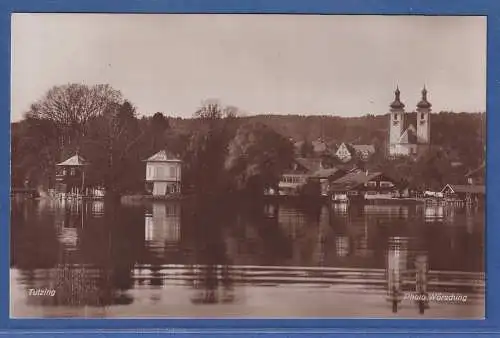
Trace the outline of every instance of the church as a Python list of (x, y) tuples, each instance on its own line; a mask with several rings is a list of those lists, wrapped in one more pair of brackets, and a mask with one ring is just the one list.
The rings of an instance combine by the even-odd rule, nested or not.
[(416, 110), (416, 119), (410, 121), (410, 114), (405, 113), (405, 104), (401, 101), (399, 88), (396, 89), (394, 101), (390, 105), (390, 117), (388, 154), (390, 157), (420, 155), (429, 149), (430, 143), (430, 124), (431, 104), (427, 99), (427, 91), (424, 85), (421, 94), (421, 100), (417, 103)]

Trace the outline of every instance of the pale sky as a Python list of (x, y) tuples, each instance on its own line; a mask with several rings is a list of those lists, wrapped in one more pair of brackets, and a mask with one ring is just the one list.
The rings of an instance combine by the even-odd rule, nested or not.
[(174, 116), (190, 117), (205, 99), (219, 99), (223, 104), (236, 106), (248, 114), (276, 113), (286, 114), (359, 116), (369, 113), (380, 114), (387, 113), (396, 85), (400, 87), (402, 100), (409, 110), (413, 110), (420, 97), (421, 88), (426, 84), (434, 111), (446, 110), (461, 111), (486, 111), (486, 17), (470, 17), (288, 15), (100, 14), (12, 14), (12, 85), (11, 120), (19, 120), (32, 103), (41, 98), (52, 86), (76, 82), (90, 84), (106, 83), (121, 91), (138, 109), (139, 114), (151, 115), (158, 111)]

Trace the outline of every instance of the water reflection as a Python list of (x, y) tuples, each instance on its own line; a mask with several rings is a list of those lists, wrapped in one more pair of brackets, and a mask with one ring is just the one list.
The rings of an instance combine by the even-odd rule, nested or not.
[[(216, 201), (199, 203), (159, 202), (127, 206), (107, 204), (101, 201), (74, 203), (24, 201), (12, 204), (12, 249), (13, 307), (15, 316), (61, 316), (68, 306), (77, 309), (92, 307), (106, 309), (107, 313), (114, 313), (117, 305), (127, 305), (122, 315), (142, 314), (142, 309), (153, 307), (151, 314), (157, 316), (166, 315), (162, 307), (173, 302), (182, 308), (187, 306), (232, 304), (247, 309), (255, 317), (260, 304), (268, 304), (259, 294), (266, 288), (280, 286), (291, 293), (283, 301), (291, 301), (296, 293), (293, 288), (304, 287), (312, 294), (316, 288), (329, 286), (330, 290), (316, 301), (324, 310), (311, 310), (316, 316), (332, 312), (326, 303), (331, 295), (357, 289), (352, 296), (352, 303), (359, 302), (360, 291), (379, 299), (358, 314), (364, 316), (380, 312), (384, 317), (399, 312), (407, 305), (402, 299), (404, 292), (462, 292), (476, 295), (479, 300), (484, 296), (483, 251), (484, 211), (479, 209), (418, 205), (355, 205), (341, 204), (306, 206), (293, 203), (233, 205)], [(26, 294), (32, 288), (56, 289), (55, 297), (30, 297)], [(43, 310), (52, 307), (60, 310), (38, 313), (33, 305), (42, 305)], [(278, 297), (278, 288), (266, 298)], [(341, 307), (336, 314), (343, 315)]]

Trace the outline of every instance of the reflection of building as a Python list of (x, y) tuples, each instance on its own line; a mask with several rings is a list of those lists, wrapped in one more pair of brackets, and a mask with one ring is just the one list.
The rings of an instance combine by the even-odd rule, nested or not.
[(299, 210), (294, 208), (283, 205), (279, 207), (278, 214), (278, 221), (283, 230), (287, 235), (293, 239), (297, 237), (301, 229), (306, 226), (307, 223), (305, 214)]
[(372, 216), (380, 216), (397, 218), (401, 217), (408, 218), (409, 214), (410, 207), (406, 205), (363, 205), (364, 214)]
[(162, 245), (170, 243), (176, 243), (180, 241), (180, 218), (181, 209), (179, 203), (153, 203), (152, 208), (152, 212), (145, 215), (145, 240), (149, 242), (156, 243)]
[(67, 201), (63, 200), (57, 202), (62, 204), (54, 207), (54, 222), (58, 230), (58, 240), (65, 246), (67, 250), (75, 250), (79, 239), (78, 229), (83, 228), (85, 219), (85, 203), (81, 203), (78, 201)]
[(182, 164), (181, 160), (168, 153), (163, 149), (146, 160), (146, 187), (148, 191), (151, 191), (154, 196), (163, 196), (171, 194), (180, 193), (181, 191), (181, 178)]
[(425, 220), (429, 221), (433, 221), (442, 220), (444, 217), (444, 206), (442, 205), (425, 205), (424, 208), (424, 212)]
[(94, 201), (91, 203), (92, 215), (95, 217), (102, 217), (104, 214), (104, 202), (102, 201)]
[(389, 240), (389, 245), (387, 253), (387, 287), (388, 295), (393, 297), (397, 297), (400, 292), (402, 291), (403, 275), (404, 272), (407, 268), (408, 238), (402, 237), (390, 237)]
[(335, 238), (336, 246), (336, 253), (338, 257), (345, 257), (349, 255), (350, 250), (350, 246), (349, 237), (345, 236), (338, 236)]

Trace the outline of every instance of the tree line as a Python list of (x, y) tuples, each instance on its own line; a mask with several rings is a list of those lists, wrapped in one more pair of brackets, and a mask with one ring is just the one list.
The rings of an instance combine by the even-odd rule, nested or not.
[[(11, 149), (12, 183), (13, 187), (28, 186), (46, 189), (53, 185), (55, 165), (78, 152), (90, 163), (86, 179), (88, 184), (101, 185), (114, 194), (141, 193), (144, 189), (145, 159), (161, 149), (166, 149), (183, 159), (183, 187), (194, 192), (215, 193), (223, 191), (257, 193), (267, 186), (275, 185), (284, 169), (289, 167), (294, 157), (294, 143), (298, 141), (310, 142), (319, 138), (330, 143), (350, 142), (360, 144), (373, 144), (378, 151), (368, 162), (357, 161), (357, 165), (382, 170), (416, 186), (437, 186), (444, 182), (459, 181), (467, 170), (477, 167), (485, 160), (485, 113), (462, 113), (442, 112), (431, 115), (431, 141), (434, 146), (432, 151), (417, 160), (401, 159), (390, 161), (386, 159), (388, 115), (369, 115), (353, 118), (333, 116), (266, 115), (244, 116), (236, 107), (226, 106), (216, 101), (205, 101), (190, 118), (169, 117), (159, 111), (151, 117), (139, 116), (136, 107), (117, 90), (108, 85), (68, 84), (51, 88), (46, 95), (32, 105), (21, 121), (11, 124)], [(409, 119), (416, 113), (409, 113)]]
[(86, 184), (104, 187), (109, 194), (143, 193), (145, 169), (144, 160), (159, 150), (165, 149), (183, 159), (183, 185), (187, 190), (206, 193), (216, 193), (220, 190), (238, 192), (248, 190), (253, 191), (269, 184), (289, 165), (293, 157), (293, 146), (286, 138), (261, 123), (242, 120), (236, 107), (226, 107), (216, 101), (207, 101), (193, 114), (189, 128), (181, 128), (170, 118), (159, 112), (150, 117), (139, 117), (135, 106), (123, 97), (121, 93), (107, 85), (88, 86), (81, 84), (70, 84), (51, 88), (44, 97), (33, 104), (20, 122), (12, 123), (11, 134), (11, 145), (12, 187), (30, 186), (45, 190), (54, 185), (56, 164), (79, 152), (89, 163), (86, 176)]

